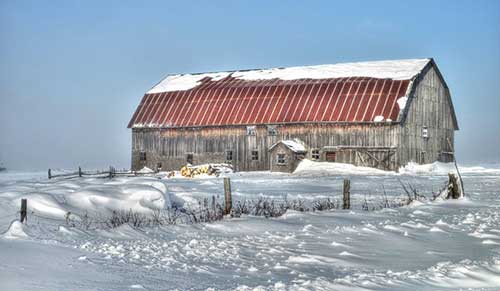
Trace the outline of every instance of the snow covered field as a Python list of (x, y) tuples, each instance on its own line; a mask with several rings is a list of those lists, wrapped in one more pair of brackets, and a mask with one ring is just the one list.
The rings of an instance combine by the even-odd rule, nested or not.
[[(48, 181), (44, 173), (0, 173), (0, 290), (207, 290), (373, 290), (434, 290), (472, 288), (499, 290), (500, 281), (500, 165), (461, 167), (467, 198), (456, 201), (438, 201), (412, 204), (406, 207), (365, 212), (357, 202), (351, 211), (338, 210), (302, 213), (291, 211), (279, 218), (270, 219), (248, 216), (207, 224), (182, 225), (135, 229), (127, 225), (112, 229), (85, 230), (66, 226), (65, 218), (68, 211), (74, 221), (80, 219), (83, 213), (109, 213), (115, 210), (129, 210), (146, 213), (170, 207), (171, 203), (196, 205), (198, 200), (216, 195), (222, 196), (223, 180), (219, 177), (157, 179), (152, 177), (106, 179), (90, 178)], [(227, 174), (231, 177), (234, 200), (263, 196), (280, 199), (340, 198), (343, 178), (350, 177), (353, 202), (378, 200), (385, 189), (389, 198), (403, 195), (401, 183), (410, 184), (428, 197), (439, 190), (447, 180), (447, 173), (454, 168), (450, 165), (437, 164), (420, 166), (410, 165), (399, 173), (305, 161), (294, 174), (278, 174), (263, 172)], [(28, 225), (10, 223), (17, 218), (21, 198), (28, 198)]]

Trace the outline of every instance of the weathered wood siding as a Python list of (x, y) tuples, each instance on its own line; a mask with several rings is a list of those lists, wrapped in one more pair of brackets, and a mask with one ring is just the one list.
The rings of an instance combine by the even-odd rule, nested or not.
[[(455, 127), (452, 116), (452, 106), (450, 103), (449, 92), (443, 83), (434, 67), (430, 67), (424, 74), (421, 80), (417, 85), (413, 96), (413, 100), (408, 100), (410, 103), (406, 120), (402, 128), (401, 135), (401, 141), (399, 153), (399, 159), (401, 164), (405, 164), (411, 161), (419, 163), (431, 163), (435, 161), (451, 162), (453, 157), (449, 153), (455, 150), (448, 145), (448, 138), (453, 148), (454, 142), (454, 133)], [(423, 127), (427, 127), (428, 134), (429, 138), (423, 138)]]
[[(310, 149), (317, 148), (321, 150), (325, 147), (340, 146), (379, 147), (393, 147), (398, 145), (400, 126), (394, 123), (356, 124), (309, 124), (277, 125), (277, 135), (269, 135), (265, 125), (256, 126), (256, 135), (252, 136), (247, 135), (246, 126), (157, 129), (133, 129), (132, 140), (132, 168), (136, 170), (144, 166), (155, 168), (157, 163), (161, 162), (164, 170), (170, 170), (177, 169), (186, 164), (186, 154), (193, 153), (193, 164), (226, 162), (226, 150), (233, 150), (233, 166), (238, 171), (269, 170), (269, 148), (278, 141), (289, 139), (299, 139), (309, 148), (306, 156), (310, 158), (311, 153)], [(336, 161), (360, 165), (361, 161), (355, 152), (349, 151), (339, 151)], [(139, 159), (139, 154), (142, 150), (147, 153), (147, 161), (143, 164)], [(251, 155), (252, 150), (258, 150), (258, 161), (252, 161)], [(391, 168), (392, 170), (398, 164), (395, 156)], [(385, 154), (381, 153), (379, 157), (383, 158)]]

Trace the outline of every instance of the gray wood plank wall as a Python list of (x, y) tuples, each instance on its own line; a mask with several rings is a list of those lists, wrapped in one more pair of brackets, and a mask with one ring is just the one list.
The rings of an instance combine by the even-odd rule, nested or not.
[[(449, 145), (447, 139), (450, 140), (452, 147), (454, 147), (454, 126), (451, 112), (452, 108), (447, 96), (448, 92), (445, 87), (434, 68), (431, 68), (423, 77), (421, 81), (417, 86), (415, 91), (414, 98), (411, 102), (406, 121), (401, 132), (401, 141), (400, 148), (405, 149), (398, 151), (399, 159), (401, 164), (405, 164), (411, 161), (422, 163), (431, 163), (438, 160), (445, 162), (452, 162), (452, 156), (444, 153), (455, 151)], [(422, 138), (423, 127), (427, 127), (428, 134), (429, 138)]]

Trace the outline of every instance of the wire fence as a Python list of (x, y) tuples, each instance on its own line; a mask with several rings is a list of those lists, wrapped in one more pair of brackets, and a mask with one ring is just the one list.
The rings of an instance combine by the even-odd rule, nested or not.
[[(49, 222), (85, 230), (110, 229), (127, 224), (137, 228), (144, 227), (169, 226), (174, 225), (190, 225), (200, 223), (209, 223), (219, 221), (229, 217), (239, 217), (247, 215), (271, 218), (279, 217), (291, 210), (302, 212), (331, 211), (343, 209), (341, 199), (328, 198), (318, 199), (288, 199), (284, 198), (278, 199), (261, 197), (256, 199), (240, 199), (234, 201), (231, 212), (227, 215), (224, 210), (226, 206), (213, 196), (211, 199), (206, 198), (198, 201), (198, 205), (192, 205), (188, 208), (173, 206), (172, 208), (153, 210), (147, 213), (130, 210), (116, 210), (108, 213), (98, 212), (88, 212), (80, 213), (73, 211), (69, 211), (62, 217), (47, 216), (42, 212), (31, 209), (27, 212), (27, 219), (28, 223), (35, 219), (39, 222)], [(374, 201), (373, 200), (355, 201), (351, 205), (350, 209), (370, 211), (386, 208), (397, 208), (408, 204), (412, 201), (403, 197)], [(1, 219), (9, 217), (17, 219), (20, 211), (0, 217)]]
[(49, 168), (48, 171), (48, 179), (56, 179), (60, 180), (71, 179), (82, 177), (108, 178), (113, 178), (119, 176), (133, 177), (136, 176), (148, 176), (156, 174), (158, 172), (146, 172), (123, 170), (118, 170), (114, 167), (110, 166), (109, 170), (101, 171), (98, 170), (94, 171), (83, 171), (80, 166), (77, 171), (73, 172), (54, 173), (55, 171)]

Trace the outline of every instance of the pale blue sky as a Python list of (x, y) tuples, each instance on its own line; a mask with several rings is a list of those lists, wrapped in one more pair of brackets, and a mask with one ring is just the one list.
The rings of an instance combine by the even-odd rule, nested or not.
[(2, 1), (0, 5), (0, 161), (10, 168), (27, 169), (40, 169), (60, 167), (105, 167), (109, 165), (130, 167), (130, 132), (126, 126), (143, 93), (167, 74), (176, 73), (330, 63), (369, 60), (434, 57), (451, 90), (461, 130), (457, 134), (457, 158), (465, 162), (500, 162), (500, 1), (191, 1)]

